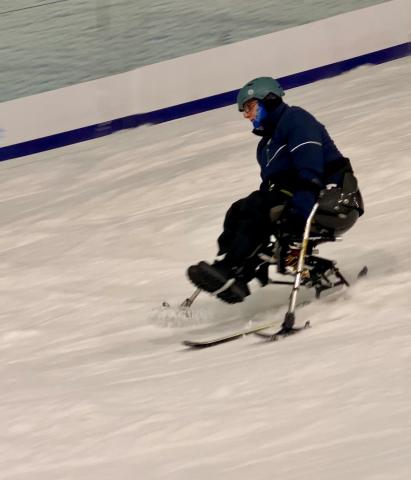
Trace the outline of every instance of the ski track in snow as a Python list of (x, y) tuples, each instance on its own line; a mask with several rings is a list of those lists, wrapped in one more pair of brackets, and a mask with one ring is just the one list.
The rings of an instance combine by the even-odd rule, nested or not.
[(341, 150), (352, 159), (365, 200), (366, 214), (340, 243), (324, 245), (320, 254), (336, 259), (342, 271), (352, 280), (363, 265), (369, 265), (369, 276), (337, 295), (298, 308), (296, 321), (310, 320), (313, 327), (300, 335), (271, 344), (249, 337), (210, 349), (192, 352), (181, 345), (182, 339), (212, 336), (272, 319), (281, 322), (287, 306), (289, 288), (253, 287), (254, 293), (243, 305), (228, 306), (203, 293), (196, 301), (191, 318), (160, 306), (164, 299), (176, 306), (194, 291), (185, 278), (185, 267), (202, 259), (212, 260), (225, 211), (233, 201), (258, 187), (258, 170), (255, 158), (256, 139), (234, 106), (165, 124), (123, 132), (116, 135), (0, 164), (2, 183), (0, 198), (2, 225), (0, 233), (2, 304), (0, 334), (2, 392), (0, 406), (0, 478), (16, 480), (194, 479), (369, 480), (408, 480), (411, 468), (411, 345), (411, 249), (409, 240), (411, 111), (410, 62), (408, 58), (377, 66), (362, 67), (345, 75), (286, 92), (286, 102), (308, 108), (324, 122)]

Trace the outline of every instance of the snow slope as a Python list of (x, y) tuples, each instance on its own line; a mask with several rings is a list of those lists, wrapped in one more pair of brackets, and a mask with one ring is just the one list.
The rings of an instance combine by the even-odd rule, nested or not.
[(192, 318), (160, 308), (164, 298), (176, 306), (193, 291), (185, 277), (185, 267), (196, 261), (213, 258), (224, 213), (232, 202), (259, 186), (255, 154), (256, 138), (249, 133), (250, 127), (232, 107), (165, 124), (120, 133), (113, 136), (1, 164), (0, 233), (2, 303), (0, 329), (1, 366), (0, 421), (0, 478), (18, 480), (201, 479), (360, 480), (409, 480), (411, 467), (411, 332), (410, 159), (411, 105), (410, 62), (407, 58), (376, 67), (364, 67), (342, 76), (287, 92), (287, 102), (307, 107), (325, 123), (342, 151), (352, 159), (365, 198), (366, 214), (339, 244), (323, 246), (321, 254), (335, 258), (350, 280), (365, 263), (371, 269), (368, 278), (337, 296), (304, 306), (297, 313), (297, 321), (311, 320), (313, 328), (296, 337), (272, 345), (250, 337), (204, 351), (190, 351), (181, 346), (181, 339), (212, 335), (275, 318), (281, 322), (290, 291), (286, 287), (257, 289), (242, 305), (228, 306), (203, 293), (194, 306)]

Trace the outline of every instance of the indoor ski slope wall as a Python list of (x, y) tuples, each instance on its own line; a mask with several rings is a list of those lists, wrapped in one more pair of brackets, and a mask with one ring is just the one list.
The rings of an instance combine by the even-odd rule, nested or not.
[(385, 3), (263, 36), (140, 68), (132, 71), (0, 104), (0, 160), (6, 160), (106, 135), (122, 129), (149, 123), (158, 123), (235, 103), (236, 89), (253, 77), (268, 75), (278, 78), (286, 90), (337, 74), (366, 63), (381, 63), (410, 54), (411, 0), (394, 0)]

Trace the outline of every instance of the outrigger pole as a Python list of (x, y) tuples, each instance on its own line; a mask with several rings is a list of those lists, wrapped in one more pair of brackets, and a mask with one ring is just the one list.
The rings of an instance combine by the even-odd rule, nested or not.
[(297, 299), (297, 295), (300, 287), (305, 261), (305, 257), (309, 240), (311, 225), (316, 212), (319, 206), (318, 201), (313, 207), (309, 216), (306, 223), (303, 235), (302, 246), (300, 251), (298, 260), (297, 271), (294, 282), (293, 288), (290, 296), (289, 303), (289, 307), (284, 319), (282, 326), (283, 331), (292, 331), (295, 321), (295, 312)]

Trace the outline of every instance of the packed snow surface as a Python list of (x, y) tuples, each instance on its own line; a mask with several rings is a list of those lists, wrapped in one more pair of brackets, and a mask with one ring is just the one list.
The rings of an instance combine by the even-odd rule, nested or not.
[[(411, 468), (411, 252), (410, 199), (411, 66), (408, 58), (378, 66), (367, 66), (338, 77), (287, 92), (287, 102), (310, 109), (328, 128), (342, 152), (352, 159), (365, 199), (366, 213), (340, 243), (326, 244), (319, 253), (336, 261), (350, 281), (364, 264), (369, 266), (369, 277), (333, 296), (298, 307), (297, 322), (311, 321), (312, 328), (295, 337), (268, 344), (253, 336), (206, 350), (193, 351), (181, 346), (182, 339), (205, 338), (274, 319), (281, 323), (288, 301), (289, 287), (252, 287), (254, 293), (243, 304), (229, 306), (206, 294), (199, 295), (188, 318), (178, 310), (178, 304), (194, 291), (184, 275), (187, 266), (200, 260), (213, 260), (225, 210), (232, 202), (259, 187), (255, 150), (257, 140), (234, 106), (161, 125), (131, 130), (101, 139), (1, 164), (0, 229), (2, 307), (1, 311), (0, 478), (15, 480), (209, 479), (352, 480), (409, 480)], [(163, 299), (171, 303), (172, 309), (161, 308)]]

